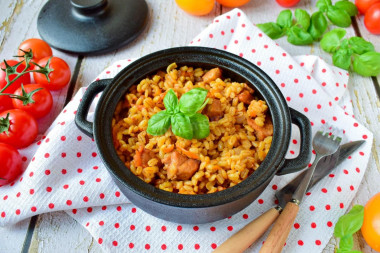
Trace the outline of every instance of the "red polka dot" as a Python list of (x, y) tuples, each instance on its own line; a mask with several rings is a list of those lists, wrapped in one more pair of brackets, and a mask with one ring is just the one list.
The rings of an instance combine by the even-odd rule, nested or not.
[(324, 193), (327, 193), (327, 190), (328, 189), (324, 188), (320, 190)]
[(52, 187), (47, 187), (46, 190), (47, 192), (51, 192), (52, 191)]
[(307, 75), (307, 79), (310, 80), (311, 78), (311, 76)]
[(166, 230), (166, 226), (162, 226), (161, 229), (164, 233)]
[(209, 34), (209, 37), (212, 38), (213, 38), (213, 34)]
[(131, 211), (132, 213), (136, 213), (137, 209), (136, 208), (132, 208)]
[(89, 200), (89, 199), (86, 195), (83, 199), (84, 202), (88, 202)]
[(34, 205), (32, 208), (31, 206), (31, 211), (34, 212), (38, 211), (37, 210), (37, 209)]
[(320, 244), (321, 246), (321, 241), (320, 240), (316, 240), (315, 243), (315, 244), (319, 246)]
[(298, 243), (299, 246), (303, 246), (304, 244), (302, 240), (299, 240)]
[(128, 247), (129, 245), (129, 249), (130, 247), (131, 249), (135, 246), (134, 245), (133, 243), (129, 243)]
[(5, 218), (6, 217), (6, 213), (4, 212), (2, 212), (1, 215), (2, 218)]
[(312, 228), (316, 228), (316, 226), (317, 226), (315, 222), (312, 222), (311, 225)]
[(197, 251), (198, 250), (200, 249), (200, 245), (199, 244), (195, 244), (194, 247)]
[(295, 223), (294, 226), (295, 229), (299, 229), (300, 227), (299, 223)]
[(359, 152), (359, 155), (364, 156), (364, 152)]
[(328, 227), (332, 227), (333, 225), (334, 224), (330, 221), (328, 221), (327, 224)]
[(270, 57), (270, 61), (274, 61), (274, 57)]
[(286, 97), (287, 102), (288, 101), (291, 101), (291, 98), (290, 97)]
[(84, 171), (80, 168), (78, 168), (77, 171), (78, 173), (82, 173)]
[(7, 200), (8, 196), (9, 195), (5, 195), (3, 198), (3, 200)]
[(215, 227), (210, 227), (210, 229), (213, 233), (216, 229)]
[(226, 228), (230, 231), (234, 230), (233, 229), (233, 226), (229, 226)]
[(152, 229), (151, 228), (150, 226), (146, 226), (145, 230), (148, 232)]
[(199, 227), (198, 226), (194, 226), (193, 229), (194, 231), (198, 231), (199, 229)]
[(86, 182), (82, 180), (78, 183), (80, 183), (80, 185), (84, 185), (85, 183)]
[(55, 208), (54, 207), (54, 205), (55, 204), (51, 203), (47, 206), (51, 209)]
[(98, 169), (98, 166), (94, 166), (93, 169), (96, 170)]
[(88, 207), (87, 210), (88, 213), (91, 213), (93, 211), (92, 207)]
[(259, 33), (258, 36), (261, 37), (264, 35), (261, 33)]
[(251, 52), (254, 53), (257, 51), (254, 49), (252, 49)]
[(227, 45), (225, 45), (222, 47), (226, 50), (227, 49)]
[(96, 151), (95, 153), (94, 151), (92, 154), (92, 157), (96, 157), (97, 155)]
[(177, 228), (178, 231), (181, 231), (182, 230), (182, 226), (180, 225), (178, 225)]
[(17, 209), (15, 212), (16, 215), (20, 215), (21, 212), (20, 209)]
[(280, 70), (276, 70), (275, 72), (276, 74), (280, 74)]
[(81, 152), (77, 152), (77, 155), (76, 155), (79, 159), (82, 155)]
[(29, 191), (30, 195), (33, 195), (35, 191), (33, 190), (35, 189), (30, 189)]
[(118, 191), (116, 191), (115, 194), (116, 197), (120, 197), (120, 192)]
[(340, 186), (338, 186), (337, 189), (338, 192), (341, 192), (342, 190)]
[(62, 152), (64, 153), (61, 153), (61, 157), (64, 158), (66, 157), (66, 153)]
[(118, 246), (118, 242), (117, 241), (113, 241), (112, 244), (114, 246)]
[(229, 30), (232, 32), (230, 33), (234, 33), (234, 29)]
[(305, 112), (308, 112), (308, 108), (306, 106), (304, 109)]
[(162, 250), (166, 250), (167, 248), (168, 247), (164, 244), (162, 244), (161, 247)]
[(248, 214), (243, 214), (242, 218), (243, 216), (243, 219), (248, 219), (249, 218)]
[(356, 172), (359, 173), (360, 173), (360, 169), (358, 168), (356, 168)]
[(132, 224), (130, 227), (130, 230), (134, 230), (135, 228), (134, 224), (133, 226)]
[(33, 177), (34, 173), (32, 172), (30, 172), (29, 176), (32, 177)]
[(285, 83), (281, 83), (281, 87), (285, 87)]
[(316, 94), (317, 92), (314, 88), (312, 91), (313, 94)]
[(101, 208), (103, 211), (107, 209), (107, 206), (102, 206), (102, 208)]
[(322, 82), (322, 85), (323, 87), (326, 86), (326, 82)]
[(101, 226), (105, 225), (104, 224), (104, 221), (100, 221), (99, 224)]
[(330, 210), (331, 208), (329, 204), (328, 203), (325, 207), (326, 210)]
[(317, 109), (321, 109), (321, 105), (319, 103), (317, 106)]
[(322, 72), (325, 73), (326, 71), (326, 69), (322, 69)]
[(344, 204), (343, 203), (339, 203), (341, 204), (339, 205), (342, 210), (344, 208)]
[(74, 214), (78, 213), (77, 212), (77, 209), (73, 209), (72, 212)]
[(51, 157), (50, 156), (50, 154), (49, 153), (45, 153), (44, 157), (47, 158)]
[(121, 206), (119, 206), (115, 209), (120, 212), (122, 210)]
[(259, 199), (258, 202), (259, 204), (263, 204), (264, 203), (263, 199)]
[(298, 83), (300, 81), (297, 79), (298, 78), (294, 79), (294, 83)]
[(259, 60), (257, 63), (258, 66), (261, 66), (261, 62)]
[(321, 121), (322, 124), (325, 124), (326, 122), (323, 118)]
[(68, 206), (72, 205), (72, 201), (71, 200), (67, 200), (66, 203)]
[(183, 245), (181, 244), (179, 244), (178, 247), (179, 250), (182, 250), (183, 249)]
[(333, 174), (329, 174), (329, 178), (330, 177), (332, 178), (336, 176)]
[(45, 170), (45, 175), (50, 175), (51, 171), (50, 173), (50, 170)]
[[(345, 173), (343, 174), (348, 174), (349, 173), (346, 169), (342, 171)], [(351, 157), (347, 158), (350, 159), (350, 158)]]
[(289, 65), (288, 67), (289, 69), (293, 69), (293, 65)]
[(315, 209), (316, 208), (312, 205), (309, 207), (310, 211), (314, 211)]
[(63, 189), (68, 189), (69, 187), (69, 185), (65, 184), (63, 187)]
[(303, 67), (304, 65), (303, 61), (302, 63), (301, 61), (300, 66)]
[[(268, 45), (264, 45), (264, 48), (267, 49), (268, 47)], [(272, 56), (271, 58), (273, 58)]]
[(247, 36), (246, 39), (249, 40), (250, 40), (250, 36)]
[(102, 244), (103, 243), (103, 239), (101, 238), (99, 238), (98, 241), (99, 244)]
[(238, 44), (238, 40), (235, 40), (234, 43), (237, 44)]
[(350, 187), (351, 192), (352, 191), (354, 191), (354, 186), (352, 184)]
[(335, 97), (334, 100), (337, 101), (340, 99), (337, 97)]
[(119, 228), (120, 226), (120, 224), (119, 223), (115, 223), (114, 226), (115, 228)]
[(19, 191), (16, 195), (17, 198), (20, 197), (21, 193)]
[(363, 135), (362, 137), (363, 139), (367, 139), (368, 138), (367, 135)]

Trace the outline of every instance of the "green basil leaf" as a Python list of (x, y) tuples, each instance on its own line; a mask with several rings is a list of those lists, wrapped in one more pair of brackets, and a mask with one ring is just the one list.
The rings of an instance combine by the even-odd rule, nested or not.
[(378, 52), (367, 52), (363, 54), (356, 57), (355, 58), (353, 64), (354, 71), (363, 76), (376, 76), (380, 74), (380, 53)]
[(341, 42), (340, 49), (349, 49), (349, 40), (347, 39), (343, 39)]
[(284, 34), (284, 33), (281, 27), (276, 23), (272, 22), (268, 22), (268, 23), (259, 24), (256, 26), (260, 29), (268, 36), (272, 39), (277, 39), (283, 36)]
[(316, 6), (320, 11), (325, 12), (327, 11), (329, 5), (330, 7), (332, 4), (331, 0), (318, 0), (316, 4)]
[(326, 14), (327, 14), (328, 19), (335, 25), (341, 27), (349, 27), (351, 24), (351, 18), (349, 14), (345, 11), (334, 6), (329, 6)]
[(294, 26), (290, 28), (287, 33), (288, 37), (287, 39), (289, 43), (296, 45), (307, 45), (312, 43), (313, 41), (313, 37), (308, 33), (297, 26)]
[(355, 4), (349, 1), (346, 1), (342, 0), (344, 1), (339, 1), (335, 3), (335, 6), (340, 9), (345, 11), (351, 16), (356, 16), (358, 14), (358, 10)]
[(192, 125), (188, 116), (187, 116), (182, 113), (178, 113), (176, 114), (171, 116), (172, 128), (172, 132), (177, 136), (190, 140), (193, 138), (193, 132)]
[(372, 51), (375, 51), (375, 49), (372, 43), (369, 42), (360, 37), (358, 37), (354, 36), (356, 37), (351, 37), (349, 40), (349, 44), (354, 52), (357, 54), (361, 55), (361, 54)]
[(323, 50), (327, 52), (332, 53), (336, 52), (339, 47), (341, 43), (341, 41), (340, 40), (345, 36), (346, 32), (346, 30), (345, 29), (337, 28), (333, 30), (332, 30), (325, 34), (320, 42), (320, 44)]
[(322, 12), (318, 11), (314, 13), (313, 13), (311, 17), (311, 23), (308, 31), (313, 38), (315, 40), (316, 40), (320, 39), (323, 34), (326, 30), (328, 25), (327, 20)]
[(190, 117), (190, 121), (192, 126), (193, 132), (193, 138), (197, 139), (201, 139), (205, 138), (210, 134), (209, 121), (208, 117), (200, 113), (196, 113), (196, 114)]
[(360, 205), (354, 205), (350, 212), (340, 217), (334, 228), (334, 236), (340, 238), (342, 238), (346, 236), (352, 235), (360, 229), (362, 225), (364, 217), (364, 207)]
[(304, 31), (307, 31), (310, 25), (310, 17), (309, 13), (302, 9), (296, 9), (295, 12), (295, 17), (297, 21), (297, 25), (298, 23)]
[(277, 24), (282, 28), (288, 28), (292, 26), (292, 12), (289, 10), (284, 10), (282, 11), (281, 11), (277, 18)]
[(353, 53), (354, 52), (350, 49), (340, 48), (339, 50), (334, 53), (332, 57), (333, 61), (333, 64), (338, 67), (343, 69), (348, 70), (351, 64), (351, 57)]
[(172, 89), (170, 89), (165, 96), (163, 101), (166, 109), (168, 113), (174, 113), (176, 108), (178, 105), (178, 99), (175, 93)]
[(204, 102), (207, 95), (208, 91), (207, 89), (199, 88), (195, 88), (191, 90), (182, 95), (179, 102), (179, 110), (186, 115), (190, 116), (196, 113), (200, 109)]
[(346, 250), (351, 251), (351, 250), (353, 247), (354, 246), (353, 237), (352, 235), (347, 235), (349, 236), (346, 236), (342, 238), (340, 238), (339, 247), (340, 250), (344, 251)]
[(148, 124), (147, 132), (150, 134), (155, 136), (164, 135), (169, 128), (170, 126), (171, 121), (171, 117), (169, 113), (165, 110), (164, 110), (155, 114), (149, 119)]

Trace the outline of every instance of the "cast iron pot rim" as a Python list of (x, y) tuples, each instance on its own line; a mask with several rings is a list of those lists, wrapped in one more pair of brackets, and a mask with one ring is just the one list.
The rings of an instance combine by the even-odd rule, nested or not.
[[(133, 62), (118, 73), (104, 90), (95, 111), (94, 124), (94, 138), (99, 150), (100, 156), (107, 169), (113, 176), (117, 180), (128, 189), (149, 200), (167, 205), (188, 208), (198, 208), (216, 206), (231, 202), (242, 197), (255, 190), (261, 185), (274, 176), (283, 163), (290, 139), (291, 129), (291, 120), (289, 108), (282, 94), (271, 78), (262, 70), (252, 63), (238, 56), (228, 52), (216, 49), (203, 47), (178, 47), (163, 50), (147, 55)], [(272, 144), (266, 158), (254, 173), (237, 185), (216, 193), (195, 195), (188, 195), (173, 193), (158, 189), (135, 176), (123, 163), (118, 156), (113, 145), (111, 126), (112, 116), (117, 104), (128, 89), (132, 85), (158, 70), (165, 68), (168, 64), (161, 62), (171, 57), (178, 57), (177, 64), (181, 66), (190, 62), (219, 66), (241, 76), (257, 91), (261, 94), (267, 103), (272, 116), (274, 130)], [(138, 76), (133, 75), (143, 68), (152, 66), (156, 63), (164, 64), (146, 71)], [(257, 88), (257, 83), (250, 81), (255, 78), (263, 85), (264, 89)], [(199, 56), (206, 57), (206, 61), (194, 61)], [(180, 57), (185, 57), (187, 61), (181, 61)], [(229, 66), (220, 66), (224, 64), (229, 63)], [(245, 69), (246, 72), (236, 72)], [(130, 82), (127, 86), (122, 84)]]

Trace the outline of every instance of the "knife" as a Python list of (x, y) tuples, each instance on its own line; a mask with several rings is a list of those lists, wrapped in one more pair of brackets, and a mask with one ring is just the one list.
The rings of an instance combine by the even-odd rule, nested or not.
[[(248, 248), (252, 244), (265, 233), (278, 217), (282, 209), (285, 207), (286, 203), (290, 201), (295, 190), (307, 171), (304, 171), (284, 187), (275, 194), (275, 196), (279, 202), (278, 206), (272, 208), (248, 224), (218, 247), (213, 253), (242, 252)], [(308, 188), (308, 191), (317, 183), (339, 165), (350, 155), (360, 147), (365, 141), (355, 141), (341, 145), (337, 152), (335, 152), (330, 158), (325, 158), (318, 163), (317, 168), (312, 178)]]

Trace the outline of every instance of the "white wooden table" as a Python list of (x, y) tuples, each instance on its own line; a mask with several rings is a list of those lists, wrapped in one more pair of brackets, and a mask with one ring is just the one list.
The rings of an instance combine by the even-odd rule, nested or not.
[[(64, 53), (54, 50), (54, 54), (65, 59), (70, 65), (73, 75), (70, 89), (63, 90), (69, 99), (81, 86), (86, 86), (106, 67), (117, 60), (128, 58), (136, 58), (164, 48), (187, 45), (192, 39), (212, 22), (213, 18), (230, 10), (217, 4), (209, 16), (198, 17), (188, 15), (178, 8), (174, 0), (146, 0), (149, 6), (150, 20), (145, 30), (136, 41), (116, 51), (102, 55), (83, 57)], [(56, 212), (40, 215), (21, 222), (12, 227), (0, 228), (0, 253), (14, 252), (101, 252), (100, 248), (87, 231), (74, 220), (63, 212)], [(349, 88), (352, 98), (356, 118), (374, 133), (375, 139), (367, 171), (357, 195), (352, 204), (365, 204), (368, 199), (380, 190), (379, 178), (380, 162), (380, 130), (380, 103), (378, 95), (380, 94), (380, 75), (376, 78), (364, 78), (352, 73), (349, 83)], [(34, 37), (39, 37), (36, 22), (38, 14), (46, 0), (1, 0), (0, 11), (0, 59), (10, 59), (16, 52), (16, 48), (23, 40)], [(261, 23), (275, 20), (279, 12), (283, 9), (272, 0), (263, 1), (251, 0), (251, 2), (240, 8), (246, 13), (253, 23)], [(278, 43), (292, 55), (309, 54), (318, 55), (331, 64), (331, 56), (321, 50), (317, 42), (312, 46), (293, 46), (284, 39), (279, 39)], [(363, 24), (363, 15), (356, 18), (354, 25), (347, 29), (348, 36), (361, 36), (375, 44), (376, 50), (380, 52), (380, 37), (369, 34)], [(355, 247), (365, 252), (374, 252), (365, 243), (359, 233), (355, 238)], [(316, 0), (301, 0), (297, 7), (313, 12)], [(333, 238), (324, 251), (333, 253), (335, 242)], [(56, 115), (63, 108), (54, 108)]]

